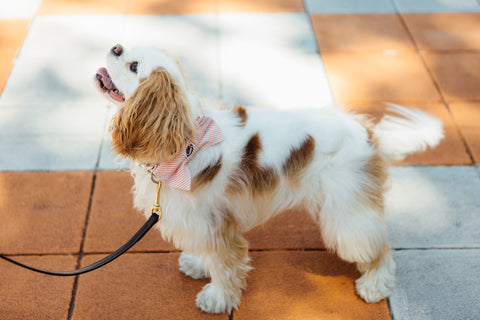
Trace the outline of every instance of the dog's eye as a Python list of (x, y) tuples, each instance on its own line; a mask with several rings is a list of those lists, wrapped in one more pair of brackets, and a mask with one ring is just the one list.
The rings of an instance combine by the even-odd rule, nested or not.
[(129, 67), (132, 72), (137, 73), (138, 63), (139, 62), (134, 61), (136, 62), (132, 62), (130, 65), (130, 67)]

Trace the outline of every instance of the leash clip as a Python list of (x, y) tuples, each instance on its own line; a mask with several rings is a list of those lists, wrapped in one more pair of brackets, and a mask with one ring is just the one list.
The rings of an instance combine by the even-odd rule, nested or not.
[(155, 214), (154, 213), (158, 215), (158, 220), (160, 220), (162, 216), (162, 210), (160, 204), (160, 197), (162, 185), (162, 182), (156, 178), (152, 171), (151, 175), (151, 179), (156, 185), (157, 183), (156, 190), (156, 195), (154, 204), (151, 209), (151, 214)]

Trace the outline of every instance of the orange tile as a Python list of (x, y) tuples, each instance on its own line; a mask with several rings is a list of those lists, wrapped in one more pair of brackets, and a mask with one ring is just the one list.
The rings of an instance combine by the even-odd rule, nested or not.
[(9, 58), (13, 59), (16, 55), (17, 51), (21, 48), (29, 26), (30, 20), (20, 19), (22, 20), (0, 20), (0, 56), (5, 58)]
[(13, 68), (13, 58), (9, 56), (5, 56), (0, 54), (0, 94), (1, 94), (11, 72), (12, 66)]
[(319, 226), (311, 217), (308, 213), (300, 210), (292, 210), (281, 214), (268, 221), (265, 225), (259, 226), (248, 232), (245, 236), (249, 243), (249, 249), (321, 249), (325, 248), (322, 241)]
[(414, 54), (399, 54), (391, 55), (387, 54), (324, 52), (322, 57), (328, 79), (336, 101), (342, 103), (364, 101), (393, 101), (397, 100), (408, 101), (440, 101), (440, 96), (420, 58)]
[[(196, 295), (209, 280), (194, 280), (180, 273), (177, 262), (179, 253), (151, 254), (126, 254), (107, 266), (91, 273), (80, 276), (73, 315), (72, 319), (160, 319), (164, 320), (193, 319), (228, 319), (228, 315), (224, 314), (218, 315), (202, 313), (195, 305)], [(101, 256), (92, 255), (84, 258), (85, 265), (98, 260)]]
[(89, 172), (1, 172), (0, 177), (0, 219), (2, 223), (2, 231), (0, 235), (0, 245), (2, 253), (75, 253), (79, 251), (89, 202), (93, 174)]
[[(28, 270), (22, 269), (12, 264), (8, 264), (2, 260), (0, 263), (0, 302), (1, 318), (5, 320), (12, 319), (67, 319), (74, 279), (73, 277), (51, 277), (32, 272)], [(13, 257), (17, 260), (30, 265), (50, 270), (71, 270), (75, 268), (78, 257), (70, 256), (56, 256), (31, 256)]]
[[(146, 221), (143, 215), (133, 208), (133, 195), (131, 191), (133, 184), (133, 180), (128, 172), (106, 171), (98, 172), (93, 197), (91, 211), (85, 241), (84, 252), (112, 252), (129, 240)], [(134, 252), (152, 250), (170, 251), (176, 249), (171, 245), (163, 240), (158, 230), (152, 229), (143, 239), (129, 251)], [(152, 205), (154, 200), (154, 194), (152, 194)]]
[(430, 13), (428, 14), (406, 14), (402, 15), (404, 20), (414, 39), (419, 49), (424, 50), (480, 50), (480, 13)]
[(299, 0), (219, 0), (219, 12), (285, 12), (304, 12), (303, 1)]
[(411, 40), (399, 17), (395, 14), (317, 14), (311, 16), (312, 25), (320, 51), (323, 52), (329, 50), (349, 50), (378, 51), (383, 52), (384, 50), (407, 51), (413, 52), (415, 49)]
[(475, 163), (478, 164), (480, 163), (480, 103), (476, 102), (477, 103), (452, 103), (448, 105), (453, 115), (453, 117), (459, 128), (461, 133), (465, 139), (474, 159)]
[(470, 100), (480, 100), (480, 53), (427, 53), (424, 58), (436, 81), (439, 85), (441, 91), (444, 97), (447, 101)]
[(207, 13), (216, 13), (216, 0), (180, 0), (182, 1), (174, 0), (129, 0), (127, 7), (127, 14), (141, 14), (150, 15), (173, 14), (184, 14)]
[[(436, 148), (427, 150), (423, 152), (408, 156), (403, 162), (394, 163), (398, 165), (466, 165), (471, 164), (471, 160), (466, 150), (464, 143), (452, 118), (446, 107), (441, 103), (418, 103), (414, 104), (399, 102), (395, 103), (409, 107), (420, 109), (437, 117), (443, 121), (444, 131), (445, 137)], [(370, 102), (372, 103), (351, 104), (347, 107), (355, 112), (369, 114), (378, 120), (386, 113), (388, 113), (386, 104), (377, 102)]]
[(359, 276), (354, 265), (343, 262), (336, 257), (326, 252), (314, 252), (277, 251), (273, 252), (251, 252), (253, 270), (248, 279), (248, 286), (238, 310), (234, 312), (234, 319), (238, 320), (249, 319), (277, 320), (290, 319), (314, 320), (327, 319), (390, 319), (387, 304), (385, 300), (375, 304), (368, 304), (355, 295), (354, 288), (354, 282)]
[(100, 1), (96, 0), (43, 0), (42, 4), (38, 12), (39, 15), (47, 15), (70, 14), (121, 14), (125, 13), (126, 5), (128, 0), (104, 0)]

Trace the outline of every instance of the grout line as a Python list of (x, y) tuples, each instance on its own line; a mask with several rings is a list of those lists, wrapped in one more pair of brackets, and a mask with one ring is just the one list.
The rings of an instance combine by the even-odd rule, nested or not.
[(418, 45), (415, 39), (401, 13), (396, 13), (399, 18), (412, 43), (413, 44), (418, 57), (421, 59), (422, 63), (427, 71), (443, 103), (444, 102), (446, 101), (441, 90), (439, 85), (435, 79), (430, 69), (426, 63), (421, 53), (425, 51), (419, 49)]
[(475, 165), (475, 161), (473, 155), (473, 153), (469, 145), (468, 144), (467, 140), (460, 129), (459, 125), (458, 125), (452, 112), (447, 102), (444, 103), (448, 113), (449, 113), (450, 117), (451, 118), (460, 137), (463, 143), (465, 149), (470, 159), (471, 163), (471, 165)]
[(448, 250), (479, 250), (480, 248), (480, 247), (477, 247), (473, 246), (471, 247), (426, 247), (406, 248), (392, 248), (393, 251), (422, 251), (433, 250), (437, 251)]
[(389, 311), (389, 315), (391, 319), (391, 320), (395, 320), (393, 312), (391, 305), (390, 297), (387, 297), (386, 299), (388, 311)]
[[(463, 247), (405, 247), (393, 248), (390, 250), (397, 251), (409, 251), (444, 250), (479, 250), (480, 246), (465, 246)], [(310, 252), (323, 252), (328, 251), (328, 249), (320, 248), (267, 248), (263, 249), (249, 249), (249, 252), (276, 252), (287, 251)], [(21, 253), (19, 254), (8, 254), (9, 257), (20, 257), (47, 256), (45, 257), (54, 256), (79, 256), (79, 253)], [(159, 254), (180, 253), (182, 250), (152, 250), (134, 251), (130, 250), (124, 254)], [(96, 252), (82, 252), (83, 257), (97, 255), (107, 255), (113, 253), (108, 251), (100, 251)]]
[[(97, 176), (97, 171), (95, 170), (93, 174), (89, 201), (84, 226), (83, 233), (78, 256), (77, 262), (76, 269), (80, 268), (82, 259), (84, 254), (83, 253), (85, 242), (85, 238), (91, 211), (92, 204), (93, 200), (93, 196), (95, 188)], [(73, 311), (74, 309), (76, 296), (78, 288), (79, 275), (76, 275), (74, 281), (70, 303), (68, 313), (68, 320), (72, 320)], [(98, 163), (98, 158), (97, 161)]]
[(433, 82), (434, 85), (440, 96), (444, 106), (448, 113), (450, 118), (454, 124), (457, 131), (461, 139), (464, 146), (466, 152), (470, 159), (470, 165), (474, 165), (475, 163), (472, 151), (471, 150), (456, 121), (443, 94), (439, 84), (436, 80), (433, 74), (425, 60), (424, 55), (420, 54), (425, 51), (420, 50), (417, 43), (406, 22), (404, 19), (402, 14), (397, 13), (406, 31), (416, 50), (418, 57), (421, 59), (422, 63), (427, 71), (429, 76)]

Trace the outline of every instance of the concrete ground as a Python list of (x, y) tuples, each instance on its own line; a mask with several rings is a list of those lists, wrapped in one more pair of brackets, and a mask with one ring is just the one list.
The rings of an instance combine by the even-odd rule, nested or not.
[(160, 46), (168, 51), (182, 63), (192, 88), (205, 98), (206, 104), (233, 103), (281, 108), (319, 107), (336, 102), (353, 110), (378, 115), (384, 112), (383, 100), (417, 107), (439, 116), (444, 122), (446, 138), (439, 147), (390, 167), (392, 187), (387, 195), (386, 214), (393, 253), (398, 267), (396, 289), (388, 301), (368, 305), (354, 294), (355, 268), (325, 251), (317, 226), (303, 212), (289, 212), (248, 233), (253, 267), (240, 307), (230, 315), (205, 315), (195, 308), (195, 296), (206, 282), (189, 279), (178, 272), (178, 251), (153, 231), (118, 261), (92, 273), (73, 278), (55, 278), (34, 274), (0, 260), (0, 319), (390, 319), (480, 319), (480, 79), (480, 0), (182, 0), (74, 0), (1, 0), (0, 5), (0, 117), (0, 252), (37, 266), (55, 270), (68, 270), (90, 263), (123, 244), (145, 220), (132, 208), (130, 175), (109, 151), (108, 121), (115, 109), (94, 88), (92, 77), (113, 44)]

